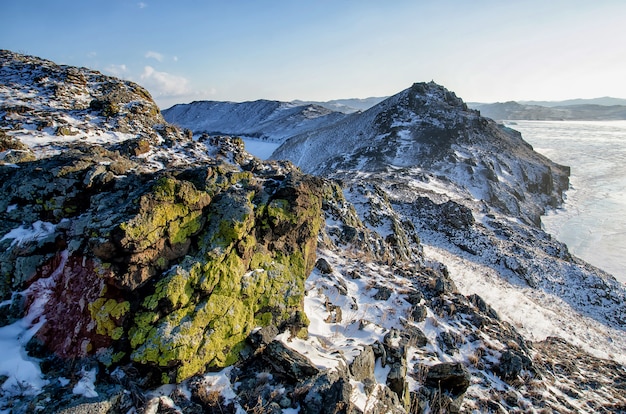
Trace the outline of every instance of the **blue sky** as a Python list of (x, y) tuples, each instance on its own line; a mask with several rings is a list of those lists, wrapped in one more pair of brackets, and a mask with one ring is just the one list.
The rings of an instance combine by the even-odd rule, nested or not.
[(435, 80), (467, 101), (554, 100), (608, 96), (626, 98), (626, 1), (530, 0), (523, 1), (457, 0), (424, 1), (314, 0), (145, 1), (99, 0), (15, 0), (0, 0), (0, 48), (42, 57), (63, 64), (83, 66), (134, 81), (146, 86), (162, 109), (177, 103), (203, 99), (241, 101), (260, 99), (313, 100), (393, 95), (416, 82)]

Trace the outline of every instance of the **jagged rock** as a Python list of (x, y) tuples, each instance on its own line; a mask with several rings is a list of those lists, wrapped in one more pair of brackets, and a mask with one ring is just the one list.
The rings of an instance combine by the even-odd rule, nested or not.
[(412, 308), (411, 315), (412, 317), (415, 322), (421, 322), (425, 320), (427, 315), (427, 311), (426, 307), (422, 305), (419, 305)]
[(332, 414), (336, 413), (351, 414), (362, 413), (359, 409), (355, 407), (351, 400), (352, 388), (346, 367), (342, 369), (338, 369), (325, 372), (304, 383), (303, 387), (308, 390), (302, 401), (301, 409), (303, 413), (310, 414)]
[(521, 374), (522, 370), (529, 370), (532, 366), (532, 360), (520, 352), (516, 352), (511, 350), (508, 350), (503, 353), (495, 370), (501, 378), (508, 380), (515, 379)]
[(380, 285), (376, 286), (377, 291), (372, 297), (373, 299), (383, 301), (387, 300), (391, 297), (392, 291), (392, 290), (384, 286)]
[(441, 217), (443, 218), (445, 225), (455, 229), (464, 229), (474, 225), (475, 221), (471, 209), (452, 201), (448, 201), (440, 206), (441, 210)]
[(373, 350), (371, 346), (364, 346), (364, 347), (360, 354), (355, 357), (353, 361), (349, 366), (351, 374), (354, 380), (362, 382), (367, 379), (371, 379), (374, 378), (375, 359), (375, 355)]
[(407, 302), (408, 302), (412, 305), (420, 305), (422, 301), (424, 298), (424, 296), (421, 291), (417, 290), (409, 293), (406, 298)]
[(437, 338), (437, 342), (444, 352), (450, 355), (452, 355), (458, 350), (458, 346), (462, 343), (462, 338), (457, 334), (452, 333), (448, 331), (443, 331), (438, 334)]
[(261, 356), (266, 363), (272, 367), (272, 372), (296, 382), (303, 381), (321, 372), (310, 360), (297, 352), (285, 346), (280, 341), (273, 341), (266, 346)]
[(269, 325), (260, 328), (252, 332), (248, 338), (248, 341), (254, 346), (258, 348), (259, 347), (267, 345), (272, 342), (279, 332), (278, 328), (273, 325)]
[(423, 331), (419, 328), (411, 324), (404, 324), (402, 331), (402, 335), (406, 338), (408, 346), (420, 347), (424, 347), (428, 344), (428, 340), (426, 336)]
[(315, 266), (321, 273), (326, 274), (331, 274), (333, 271), (332, 267), (328, 262), (327, 260), (323, 258), (319, 258), (316, 263)]
[(373, 406), (368, 413), (375, 414), (404, 414), (408, 411), (403, 408), (403, 404), (399, 400), (397, 394), (388, 387), (380, 387), (375, 397), (375, 402)]
[(490, 306), (478, 295), (474, 294), (467, 297), (479, 310), (485, 313), (490, 317), (496, 320), (500, 320), (500, 319), (496, 311)]
[(456, 363), (442, 363), (429, 367), (428, 373), (426, 377), (425, 385), (437, 389), (451, 393), (453, 395), (459, 395), (464, 393), (470, 385), (471, 376), (468, 370), (463, 364), (454, 362)]
[(411, 402), (412, 412), (416, 412), (420, 413), (425, 412), (426, 407), (437, 412), (444, 412), (456, 413), (460, 412), (463, 397), (470, 384), (471, 376), (466, 367), (460, 363), (444, 362), (429, 367), (424, 381), (424, 385), (415, 393), (411, 393)]
[(407, 367), (407, 363), (406, 359), (409, 341), (408, 336), (395, 329), (391, 329), (384, 337), (383, 343), (385, 351), (386, 363), (390, 368), (386, 381), (386, 385), (397, 394), (404, 407), (407, 408), (409, 400), (409, 391), (406, 379)]

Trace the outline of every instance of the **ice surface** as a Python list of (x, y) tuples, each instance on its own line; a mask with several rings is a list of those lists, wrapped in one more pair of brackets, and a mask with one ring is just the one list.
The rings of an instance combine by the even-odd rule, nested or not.
[(263, 141), (250, 138), (243, 138), (245, 143), (245, 147), (246, 151), (255, 156), (261, 159), (268, 159), (274, 151), (280, 145), (277, 143)]
[(537, 151), (542, 153), (558, 163), (571, 167), (571, 182), (572, 190), (568, 191), (566, 200), (562, 208), (552, 212), (542, 219), (545, 229), (559, 240), (567, 244), (571, 252), (590, 263), (607, 271), (626, 284), (626, 210), (626, 121), (517, 121), (511, 127), (521, 132), (525, 140), (531, 143)]

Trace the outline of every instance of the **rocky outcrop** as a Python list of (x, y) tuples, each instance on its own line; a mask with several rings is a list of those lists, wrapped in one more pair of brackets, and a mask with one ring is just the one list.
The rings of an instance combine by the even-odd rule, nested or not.
[[(62, 148), (69, 142), (78, 141), (98, 143), (131, 139), (141, 136), (146, 141), (156, 143), (174, 138), (174, 134), (166, 134), (153, 126), (166, 124), (158, 107), (154, 102), (147, 90), (135, 83), (106, 76), (93, 70), (58, 65), (51, 61), (0, 49), (0, 77), (3, 81), (0, 87), (0, 127), (4, 132), (11, 131), (11, 135), (27, 143), (30, 152), (36, 151), (38, 157), (59, 152), (58, 143)], [(20, 148), (11, 148), (9, 153), (1, 155), (0, 160), (9, 163), (18, 162), (25, 156)], [(0, 143), (3, 152), (6, 145)]]
[[(96, 357), (107, 366), (130, 361), (161, 372), (158, 382), (179, 381), (204, 370), (206, 366), (221, 367), (235, 363), (244, 340), (255, 326), (293, 324), (306, 333), (306, 320), (302, 312), (304, 281), (314, 266), (317, 236), (321, 223), (322, 181), (291, 170), (286, 174), (266, 167), (260, 172), (218, 162), (198, 165), (193, 169), (153, 174), (133, 173), (117, 176), (103, 160), (116, 155), (103, 150), (95, 154), (89, 149), (84, 152), (75, 150), (19, 168), (4, 167), (2, 206), (16, 206), (4, 226), (10, 227), (24, 221), (48, 223), (49, 235), (30, 241), (7, 238), (3, 240), (4, 298), (13, 290), (19, 290), (50, 277), (50, 296), (41, 315), (48, 320), (36, 336), (42, 345), (64, 358)], [(27, 297), (26, 312), (38, 293), (32, 291)]]

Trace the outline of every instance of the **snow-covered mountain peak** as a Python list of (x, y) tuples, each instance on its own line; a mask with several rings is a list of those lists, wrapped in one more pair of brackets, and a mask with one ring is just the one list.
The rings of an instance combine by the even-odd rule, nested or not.
[(546, 206), (553, 206), (560, 202), (563, 192), (567, 187), (569, 170), (552, 162), (534, 151), (517, 132), (503, 127), (467, 107), (460, 98), (440, 85), (429, 83), (417, 83), (362, 113), (349, 116), (334, 124), (293, 137), (276, 150), (273, 155), (274, 159), (288, 158), (309, 173), (330, 174), (336, 171), (386, 171), (390, 169), (407, 169), (421, 168), (447, 178), (477, 199), (484, 200), (494, 208), (537, 224)]

